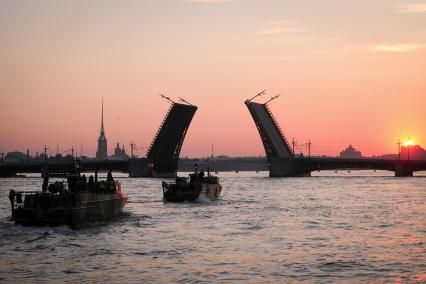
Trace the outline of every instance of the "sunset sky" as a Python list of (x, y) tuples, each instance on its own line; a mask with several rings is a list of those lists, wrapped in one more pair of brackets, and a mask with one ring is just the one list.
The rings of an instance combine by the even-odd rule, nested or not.
[[(289, 140), (293, 138), (302, 143), (312, 140), (312, 154), (336, 155), (351, 143), (366, 156), (397, 152), (397, 142), (410, 136), (415, 143), (426, 147), (426, 1), (362, 0), (355, 1), (327, 0), (322, 1), (250, 0), (213, 0), (65, 1), (1, 0), (0, 5), (0, 151), (8, 152), (13, 150), (41, 152), (45, 144), (50, 148), (49, 154), (56, 154), (56, 144), (62, 153), (73, 146), (78, 149), (83, 145), (84, 154), (94, 156), (100, 129), (100, 110), (103, 97), (105, 112), (105, 128), (110, 154), (118, 141), (128, 149), (132, 140), (141, 148), (149, 145), (169, 106), (157, 93), (162, 93), (172, 98), (182, 97), (199, 107), (186, 137), (181, 156), (199, 157), (210, 155), (212, 143), (216, 154), (243, 156), (264, 154), (261, 141), (244, 101), (265, 88), (268, 92), (259, 103), (281, 92), (281, 97), (269, 105)], [(145, 150), (140, 148), (138, 155), (144, 154)]]

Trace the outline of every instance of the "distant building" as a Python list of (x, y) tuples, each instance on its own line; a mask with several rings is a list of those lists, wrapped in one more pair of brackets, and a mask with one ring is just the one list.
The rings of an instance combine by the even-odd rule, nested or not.
[(120, 147), (119, 143), (118, 142), (114, 151), (114, 155), (111, 156), (111, 158), (119, 160), (126, 160), (130, 158), (126, 153), (126, 152), (123, 144), (121, 148)]
[(349, 145), (344, 151), (340, 152), (340, 157), (345, 158), (351, 158), (358, 157), (362, 157), (362, 155), (361, 151), (357, 151), (352, 145)]
[(104, 160), (108, 158), (107, 149), (107, 139), (105, 135), (103, 119), (103, 99), (102, 101), (101, 121), (101, 128), (100, 135), (98, 139), (98, 146), (96, 154), (96, 158), (99, 160)]
[(13, 152), (9, 152), (4, 156), (4, 160), (6, 161), (13, 162), (22, 162), (26, 160), (27, 160), (27, 155), (24, 154), (24, 153), (17, 151), (11, 151)]
[(426, 160), (426, 150), (421, 147), (422, 146), (416, 145), (412, 145), (410, 146), (402, 146), (401, 149), (400, 158), (403, 160), (409, 160), (407, 159), (414, 160)]

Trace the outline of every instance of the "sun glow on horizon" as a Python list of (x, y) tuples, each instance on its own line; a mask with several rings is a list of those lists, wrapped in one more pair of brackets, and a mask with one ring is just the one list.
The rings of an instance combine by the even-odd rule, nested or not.
[(414, 146), (415, 144), (412, 140), (408, 139), (408, 140), (404, 142), (403, 146), (405, 147)]

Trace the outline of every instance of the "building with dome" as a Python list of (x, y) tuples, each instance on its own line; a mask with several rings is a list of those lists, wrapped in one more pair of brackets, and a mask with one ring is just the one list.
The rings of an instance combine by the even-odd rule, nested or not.
[(357, 151), (352, 145), (349, 145), (344, 151), (340, 152), (340, 157), (343, 158), (357, 158), (362, 157), (362, 155), (361, 151)]

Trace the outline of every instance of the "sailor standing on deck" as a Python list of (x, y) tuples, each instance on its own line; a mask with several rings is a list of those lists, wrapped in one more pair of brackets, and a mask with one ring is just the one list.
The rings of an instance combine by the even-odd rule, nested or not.
[(94, 192), (94, 179), (93, 175), (90, 175), (88, 182), (88, 190), (92, 192), (93, 190)]
[(48, 188), (48, 176), (45, 176), (43, 180), (42, 189), (43, 192), (46, 192)]
[(107, 176), (108, 190), (109, 191), (114, 191), (115, 187), (114, 181), (112, 176), (112, 172), (111, 168), (108, 172)]
[(9, 194), (9, 198), (11, 205), (12, 211), (13, 213), (14, 205), (15, 196), (15, 192), (14, 190), (10, 190)]
[(85, 175), (83, 174), (81, 178), (82, 190), (85, 191), (86, 189), (86, 185), (87, 179)]

